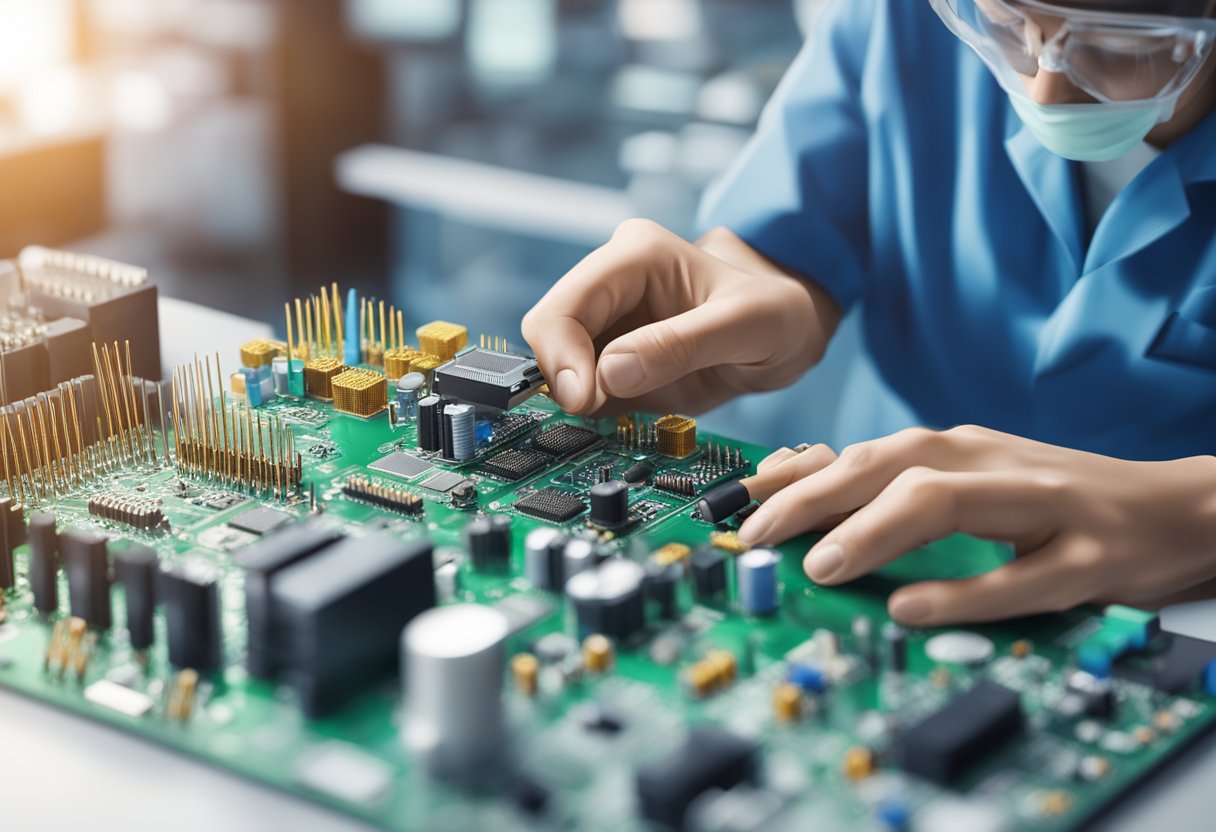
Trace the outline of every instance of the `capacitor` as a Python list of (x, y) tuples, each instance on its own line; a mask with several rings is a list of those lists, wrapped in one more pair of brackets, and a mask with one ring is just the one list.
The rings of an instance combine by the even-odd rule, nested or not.
[(481, 774), (498, 761), (505, 745), (505, 724), (503, 682), (506, 669), (505, 641), (510, 627), (505, 614), (491, 607), (472, 603), (435, 607), (418, 615), (405, 628), (401, 638), (403, 686), (406, 695), (403, 740), (433, 775), (461, 779)]
[(475, 419), (476, 413), (474, 405), (463, 403), (455, 403), (444, 406), (442, 418), (442, 454), (444, 458), (456, 461), (463, 461), (469, 459), (474, 455), (476, 446), (475, 437)]
[(435, 570), (435, 579), (436, 593), (439, 600), (451, 602), (455, 597), (460, 585), (459, 577), (460, 573), (458, 562), (452, 560), (438, 566)]
[(9, 520), (12, 509), (12, 500), (8, 497), (0, 497), (0, 590), (12, 588), (15, 584), (14, 555), (14, 548), (20, 542), (15, 539), (13, 525)]
[(757, 548), (741, 554), (736, 561), (736, 572), (738, 599), (740, 604), (746, 612), (752, 615), (769, 615), (778, 609), (779, 601), (777, 571), (780, 555), (771, 549)]
[(568, 540), (563, 551), (563, 562), (562, 579), (563, 585), (576, 575), (582, 572), (593, 568), (597, 562), (597, 554), (594, 542), (586, 538), (576, 537)]
[(169, 662), (177, 667), (206, 672), (219, 668), (222, 663), (222, 644), (220, 628), (220, 603), (218, 573), (212, 565), (199, 560), (187, 560), (161, 569), (157, 587), (159, 598), (164, 610)]
[(58, 610), (58, 577), (59, 561), (55, 514), (48, 512), (33, 512), (30, 517), (29, 526), (29, 578), (35, 610), (48, 614)]
[(593, 485), (590, 490), (590, 520), (593, 525), (609, 528), (622, 526), (628, 519), (628, 485), (620, 480), (609, 480)]
[(417, 418), (418, 410), (418, 404), (422, 396), (426, 379), (422, 373), (411, 372), (404, 375), (398, 380), (396, 388), (396, 399), (401, 419), (408, 420)]
[(877, 661), (874, 645), (872, 620), (865, 616), (859, 615), (852, 618), (851, 629), (855, 650), (863, 657), (867, 664), (873, 667)]
[(534, 588), (546, 590), (560, 590), (564, 584), (563, 577), (563, 559), (568, 538), (556, 528), (544, 527), (529, 532), (525, 539), (525, 577)]
[(677, 617), (677, 589), (683, 574), (683, 566), (678, 563), (663, 564), (651, 562), (646, 568), (645, 588), (647, 597), (656, 607), (661, 618), (670, 619)]
[(622, 478), (626, 483), (633, 484), (639, 484), (644, 482), (649, 479), (654, 472), (654, 467), (648, 460), (643, 460), (636, 463), (623, 472)]
[(752, 499), (748, 490), (740, 481), (732, 481), (707, 491), (697, 503), (697, 511), (702, 520), (713, 523), (723, 522), (748, 505)]
[(69, 529), (59, 536), (59, 550), (68, 580), (69, 596), (72, 615), (84, 619), (92, 628), (107, 629), (112, 626), (112, 614), (107, 544), (106, 538), (96, 533)]
[(602, 634), (596, 633), (587, 637), (583, 643), (583, 663), (588, 671), (595, 674), (601, 674), (610, 670), (615, 662), (615, 650), (611, 641)]
[(442, 445), (441, 414), (442, 401), (439, 396), (430, 395), (419, 400), (417, 409), (418, 429), (418, 447), (422, 450), (434, 452), (440, 450)]
[(155, 594), (158, 560), (155, 550), (141, 545), (133, 545), (116, 556), (115, 569), (117, 579), (123, 588), (124, 603), (129, 641), (132, 648), (138, 651), (146, 650), (152, 645), (154, 638), (153, 616), (156, 602)]
[(718, 550), (709, 546), (702, 546), (693, 553), (690, 560), (694, 583), (694, 589), (697, 599), (703, 601), (711, 601), (719, 599), (725, 594), (727, 587), (727, 580), (725, 556)]
[(291, 395), (289, 375), (288, 371), (289, 366), (287, 357), (276, 357), (271, 361), (272, 375), (275, 394), (279, 396), (286, 396)]
[(888, 670), (894, 673), (904, 673), (907, 668), (907, 638), (906, 631), (893, 622), (888, 622), (883, 628), (884, 651)]
[(540, 663), (536, 656), (530, 653), (518, 653), (511, 659), (511, 670), (516, 688), (520, 693), (526, 696), (533, 696), (537, 691)]
[(474, 566), (480, 570), (494, 569), (498, 570), (505, 569), (509, 563), (511, 554), (511, 517), (504, 515), (483, 516), (475, 517), (465, 528), (464, 533), (467, 549)]
[(595, 568), (578, 573), (567, 580), (566, 593), (573, 605), (580, 634), (598, 633), (618, 641), (625, 641), (645, 625), (644, 584), (645, 572), (637, 562), (619, 558), (608, 560)]

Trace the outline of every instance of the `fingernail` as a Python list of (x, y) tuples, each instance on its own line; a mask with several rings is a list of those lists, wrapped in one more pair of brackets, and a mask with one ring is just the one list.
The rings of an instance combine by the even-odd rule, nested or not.
[(558, 402), (564, 409), (572, 409), (579, 394), (579, 377), (575, 371), (567, 368), (557, 372), (554, 385), (556, 389), (551, 391)]
[(755, 545), (765, 540), (765, 535), (773, 528), (773, 522), (769, 517), (762, 515), (754, 515), (743, 523), (738, 532), (740, 540), (745, 544), (750, 546)]
[(644, 372), (640, 358), (635, 353), (622, 353), (602, 358), (600, 362), (600, 372), (605, 387), (615, 395), (625, 395), (641, 385), (644, 380)]
[(835, 543), (830, 543), (812, 550), (808, 559), (808, 569), (810, 577), (814, 580), (821, 582), (828, 579), (841, 568), (844, 562), (844, 553), (842, 547)]
[(930, 606), (928, 600), (917, 596), (899, 597), (892, 600), (890, 608), (890, 613), (892, 617), (904, 623), (915, 624), (927, 618), (930, 613)]

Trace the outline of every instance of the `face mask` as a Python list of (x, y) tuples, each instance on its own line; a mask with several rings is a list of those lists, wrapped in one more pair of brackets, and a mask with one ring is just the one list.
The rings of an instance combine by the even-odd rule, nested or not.
[(1014, 93), (1009, 96), (1016, 112), (1042, 145), (1053, 153), (1067, 159), (1080, 162), (1103, 162), (1120, 158), (1142, 142), (1155, 126), (1170, 117), (1173, 107), (1172, 100), (1151, 100), (1142, 102), (1065, 104), (1047, 105), (1041, 104), (1026, 96)]

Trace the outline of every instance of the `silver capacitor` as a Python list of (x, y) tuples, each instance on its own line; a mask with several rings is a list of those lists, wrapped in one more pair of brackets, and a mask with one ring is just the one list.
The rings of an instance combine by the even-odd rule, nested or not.
[(398, 380), (396, 388), (396, 398), (400, 419), (411, 420), (417, 418), (417, 405), (423, 394), (426, 380), (422, 373), (407, 373)]
[(564, 548), (562, 581), (567, 582), (574, 576), (595, 566), (598, 562), (595, 544), (586, 538), (576, 537), (569, 540)]
[(525, 539), (525, 578), (535, 588), (549, 590), (559, 590), (564, 586), (563, 575), (563, 559), (567, 541), (567, 536), (555, 528), (543, 527), (530, 531)]
[(510, 627), (505, 614), (491, 607), (477, 604), (459, 604), (432, 608), (415, 617), (402, 632), (402, 679), (406, 698), (402, 740), (433, 776), (460, 780), (474, 775), (500, 760), (506, 741), (503, 682), (506, 667), (505, 642)]
[(443, 448), (445, 457), (458, 461), (468, 460), (474, 455), (476, 447), (476, 417), (474, 405), (459, 403), (446, 405), (443, 412), (444, 426)]
[(757, 548), (744, 553), (736, 558), (736, 573), (738, 597), (739, 602), (746, 612), (752, 615), (767, 615), (775, 612), (779, 605), (777, 567), (780, 561), (780, 555), (771, 549)]

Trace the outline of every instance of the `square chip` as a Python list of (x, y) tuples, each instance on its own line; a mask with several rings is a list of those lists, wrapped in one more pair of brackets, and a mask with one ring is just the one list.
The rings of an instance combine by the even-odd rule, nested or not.
[(545, 488), (517, 501), (514, 506), (520, 512), (555, 523), (566, 522), (576, 517), (585, 510), (585, 504), (579, 496), (571, 492), (555, 488)]
[(510, 481), (517, 481), (535, 472), (550, 462), (550, 457), (539, 452), (522, 449), (510, 449), (497, 454), (487, 460), (481, 469), (486, 473)]
[(450, 491), (467, 480), (462, 474), (454, 472), (446, 471), (440, 471), (429, 477), (420, 483), (421, 487), (425, 488), (432, 491), (443, 493)]
[(411, 478), (431, 470), (434, 465), (413, 455), (398, 451), (389, 454), (369, 465), (370, 469), (406, 478)]
[(543, 431), (532, 440), (532, 446), (536, 449), (545, 453), (560, 457), (566, 457), (583, 451), (595, 444), (601, 439), (599, 434), (589, 429), (566, 423), (562, 423)]
[(536, 392), (544, 383), (536, 359), (480, 348), (473, 348), (463, 352), (434, 371), (434, 392), (444, 397), (485, 407), (506, 410), (516, 407)]
[(232, 528), (258, 535), (263, 535), (293, 520), (292, 515), (264, 506), (255, 506), (245, 511), (228, 521), (227, 525)]

